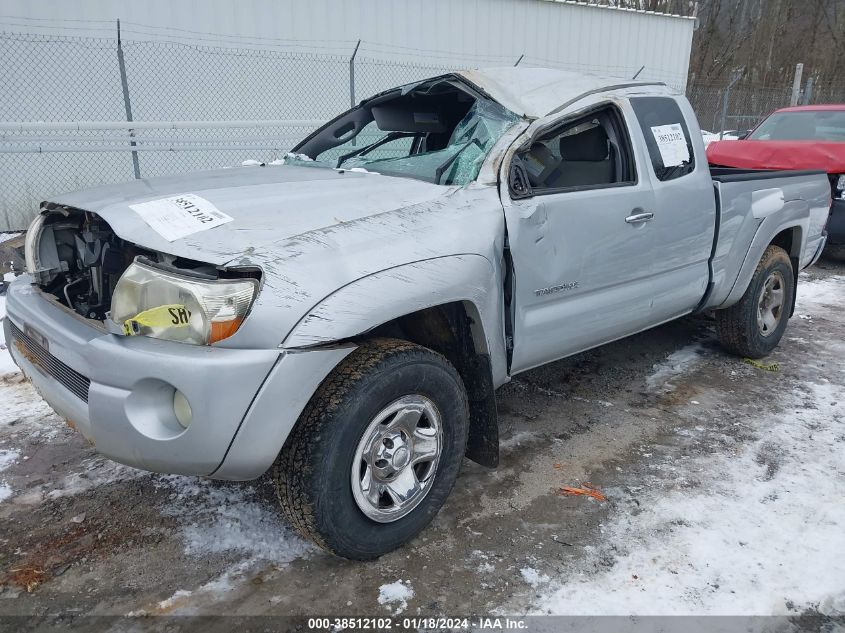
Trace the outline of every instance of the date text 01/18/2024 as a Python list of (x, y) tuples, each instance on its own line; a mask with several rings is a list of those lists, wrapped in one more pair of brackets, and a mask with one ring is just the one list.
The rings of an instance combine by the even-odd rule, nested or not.
[(491, 617), (463, 618), (411, 616), (400, 619), (388, 617), (363, 617), (309, 618), (307, 622), (308, 630), (318, 631), (325, 630), (394, 630), (398, 631), (439, 630), (452, 630), (456, 631), (469, 630), (524, 630), (528, 627), (525, 619), (509, 617)]

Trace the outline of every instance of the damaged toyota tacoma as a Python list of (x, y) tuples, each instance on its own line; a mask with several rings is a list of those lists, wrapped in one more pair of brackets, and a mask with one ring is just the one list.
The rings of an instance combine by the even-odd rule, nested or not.
[(814, 262), (824, 246), (831, 191), (825, 173), (711, 169), (690, 103), (662, 84), (608, 79), (553, 70), (515, 68), (456, 72), (382, 92), (323, 125), (295, 147), (283, 163), (143, 180), (52, 197), (26, 233), (27, 272), (9, 285), (5, 333), (14, 359), (51, 406), (105, 455), (119, 462), (151, 471), (245, 481), (271, 471), (285, 515), (300, 531), (331, 552), (353, 559), (372, 559), (411, 540), (434, 518), (454, 484), (464, 457), (494, 468), (499, 453), (495, 390), (515, 374), (698, 311), (714, 310), (719, 338), (729, 352), (758, 359), (777, 346), (794, 308), (798, 272)]

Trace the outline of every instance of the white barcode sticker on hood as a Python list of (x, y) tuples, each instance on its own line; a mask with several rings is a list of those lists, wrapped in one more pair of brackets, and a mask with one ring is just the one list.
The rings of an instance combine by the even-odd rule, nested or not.
[(153, 229), (168, 241), (174, 241), (185, 237), (232, 221), (233, 218), (219, 210), (209, 201), (195, 194), (186, 193), (175, 196), (153, 200), (128, 206), (133, 210)]

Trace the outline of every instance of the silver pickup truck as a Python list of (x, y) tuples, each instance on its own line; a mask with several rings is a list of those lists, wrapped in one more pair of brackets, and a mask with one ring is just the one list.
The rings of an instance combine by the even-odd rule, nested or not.
[(730, 353), (760, 358), (777, 346), (794, 308), (798, 271), (814, 262), (824, 246), (831, 188), (823, 172), (710, 171), (697, 121), (687, 100), (661, 84), (616, 80), (543, 69), (509, 69), (456, 72), (382, 92), (335, 118), (303, 140), (283, 162), (132, 182), (52, 197), (29, 228), (26, 245), (27, 271), (9, 286), (5, 332), (13, 357), (45, 399), (107, 457), (142, 469), (234, 480), (255, 479), (270, 469), (284, 513), (301, 532), (339, 556), (369, 560), (393, 549), (417, 535), (440, 509), (455, 481), (464, 456), (493, 468), (499, 459), (495, 389), (523, 371), (701, 310), (715, 310), (718, 336)]

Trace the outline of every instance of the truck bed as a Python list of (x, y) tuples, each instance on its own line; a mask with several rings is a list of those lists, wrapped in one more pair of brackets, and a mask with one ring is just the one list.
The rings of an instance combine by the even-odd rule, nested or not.
[(703, 307), (710, 308), (726, 307), (740, 298), (764, 250), (774, 237), (781, 240), (782, 244), (794, 259), (797, 271), (811, 264), (817, 257), (824, 245), (825, 237), (824, 229), (830, 209), (830, 188), (826, 173), (818, 170), (790, 171), (711, 167), (717, 210), (716, 231), (711, 259), (711, 289)]

